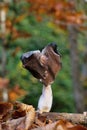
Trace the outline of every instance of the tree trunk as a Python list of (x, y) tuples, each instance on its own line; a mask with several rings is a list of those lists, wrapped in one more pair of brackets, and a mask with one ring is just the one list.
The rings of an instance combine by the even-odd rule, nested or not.
[(1, 75), (3, 78), (6, 74), (6, 59), (7, 61), (6, 54), (6, 49), (4, 45), (4, 41), (3, 39), (2, 50), (1, 63), (2, 68), (1, 71)]
[(83, 96), (83, 92), (80, 80), (80, 76), (79, 63), (78, 47), (77, 39), (78, 35), (78, 33), (75, 25), (69, 25), (68, 27), (69, 35), (70, 49), (71, 62), (72, 74), (72, 79), (74, 92), (75, 104), (77, 113), (78, 112), (83, 112), (84, 110), (84, 103)]

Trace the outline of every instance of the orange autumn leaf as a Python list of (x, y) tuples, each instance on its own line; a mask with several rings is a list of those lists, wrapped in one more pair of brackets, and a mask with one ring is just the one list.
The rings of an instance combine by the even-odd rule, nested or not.
[(15, 29), (17, 28), (13, 28), (12, 37), (13, 41), (14, 40), (18, 38), (27, 38), (31, 37), (31, 34), (23, 31), (19, 31)]
[(12, 23), (10, 19), (7, 19), (6, 22), (6, 28), (11, 28), (12, 27)]
[(70, 23), (82, 24), (84, 22), (82, 18), (83, 14), (82, 12), (77, 12), (79, 13), (74, 12), (74, 13), (67, 12), (66, 15), (66, 21)]
[(17, 23), (22, 21), (27, 15), (28, 14), (24, 14), (17, 16), (17, 17), (14, 22)]
[(10, 92), (9, 95), (9, 100), (12, 102), (18, 99), (20, 96), (18, 95), (14, 92)]
[(75, 6), (74, 2), (72, 1), (70, 2), (60, 1), (56, 3), (55, 7), (54, 7), (57, 12), (58, 10), (61, 11), (65, 10), (65, 11), (73, 9)]
[(15, 101), (20, 98), (26, 95), (27, 93), (27, 92), (19, 87), (19, 85), (15, 85), (12, 90), (11, 88), (8, 93), (9, 99), (9, 101), (13, 102), (14, 101)]
[(79, 125), (75, 125), (77, 126), (74, 126), (70, 128), (66, 129), (69, 130), (87, 130), (87, 128), (83, 126)]
[[(30, 8), (28, 9), (32, 12), (31, 13), (35, 12), (33, 13), (35, 14), (38, 21), (41, 21), (41, 18), (38, 17), (38, 15), (42, 15), (43, 13), (47, 15), (49, 15), (53, 17), (53, 19), (52, 19), (54, 23), (57, 23), (55, 24), (59, 26), (63, 29), (68, 29), (66, 28), (68, 24), (74, 24), (81, 25), (78, 27), (82, 27), (81, 26), (87, 19), (86, 14), (85, 16), (84, 12), (80, 12), (76, 10), (75, 9), (75, 2), (71, 1), (69, 2), (58, 0), (43, 0), (45, 1), (37, 0), (27, 0), (30, 4)], [(61, 24), (62, 21), (62, 23), (66, 23), (65, 24)], [(59, 22), (55, 22), (57, 21), (61, 21)]]
[(9, 8), (8, 4), (6, 4), (0, 3), (0, 10), (5, 10), (3, 11), (7, 12)]

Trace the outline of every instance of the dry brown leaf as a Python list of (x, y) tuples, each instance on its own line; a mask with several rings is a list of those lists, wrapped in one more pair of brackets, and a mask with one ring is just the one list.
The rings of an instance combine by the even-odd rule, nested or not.
[[(45, 126), (41, 127), (39, 127), (31, 130), (58, 130), (56, 129), (55, 128), (55, 127), (57, 123), (56, 121), (55, 123), (49, 124)], [(61, 129), (60, 128), (60, 130), (61, 130)]]
[(10, 119), (10, 111), (14, 110), (13, 109), (13, 105), (10, 103), (4, 102), (0, 102), (0, 119), (1, 123), (3, 121), (8, 121), (6, 120)]
[(80, 125), (74, 125), (66, 120), (61, 120), (57, 121), (53, 123), (46, 125), (45, 126), (32, 129), (30, 130), (87, 130), (87, 128)]
[(35, 124), (41, 127), (45, 125), (45, 123), (41, 122), (42, 121), (37, 118), (35, 121)]
[(80, 125), (75, 125), (77, 126), (74, 126), (70, 128), (66, 129), (69, 130), (87, 130), (87, 128)]
[[(47, 125), (43, 127), (39, 127), (31, 130), (69, 130), (67, 128), (67, 124), (70, 122), (68, 122), (65, 120), (61, 120), (57, 121), (53, 123)], [(74, 126), (70, 123), (69, 126)], [(70, 125), (70, 124), (71, 124), (72, 125)]]
[(23, 111), (24, 112), (25, 110), (26, 116), (25, 114), (25, 119), (23, 120), (26, 120), (22, 123), (21, 123), (20, 127), (21, 126), (24, 124), (25, 124), (24, 127), (25, 125), (24, 129), (27, 130), (29, 127), (30, 129), (30, 127), (34, 121), (35, 117), (35, 110), (32, 105), (27, 105), (19, 102), (15, 102), (15, 106), (20, 110), (18, 111)]
[[(17, 103), (14, 103), (15, 108), (16, 106), (16, 111), (15, 109), (12, 115), (12, 119), (10, 119), (6, 122), (2, 122), (1, 124), (1, 128), (0, 129), (3, 130), (28, 130), (30, 128), (34, 121), (35, 117), (35, 108), (34, 110), (33, 106), (24, 104), (19, 102), (15, 102)], [(17, 119), (14, 119), (15, 118)]]

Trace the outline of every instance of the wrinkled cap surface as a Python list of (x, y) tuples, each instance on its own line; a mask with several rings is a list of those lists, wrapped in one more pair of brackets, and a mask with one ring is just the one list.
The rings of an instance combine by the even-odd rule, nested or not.
[(33, 51), (28, 51), (30, 52), (24, 53), (21, 57), (22, 63), (24, 68), (25, 68), (30, 71), (33, 76), (38, 79), (46, 86), (52, 83), (53, 83), (54, 79), (55, 79), (56, 75), (61, 68), (61, 61), (59, 52), (57, 50), (57, 45), (54, 43), (52, 43), (46, 46), (46, 47), (42, 49), (42, 51), (37, 50)]

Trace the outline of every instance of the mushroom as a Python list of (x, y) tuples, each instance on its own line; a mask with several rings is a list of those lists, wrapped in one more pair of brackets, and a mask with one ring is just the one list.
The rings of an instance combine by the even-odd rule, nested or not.
[(39, 100), (38, 103), (38, 110), (40, 113), (45, 112), (49, 112), (52, 106), (52, 101), (53, 97), (52, 93), (51, 84), (53, 83), (58, 72), (61, 68), (61, 60), (60, 56), (61, 57), (57, 50), (57, 45), (54, 43), (52, 43), (48, 45), (43, 49), (41, 50), (43, 51), (38, 50), (32, 51), (28, 51), (30, 52), (25, 53), (21, 56), (21, 60), (24, 68), (30, 71), (33, 76), (38, 79), (39, 79), (39, 81), (43, 84), (42, 95), (41, 95)]

